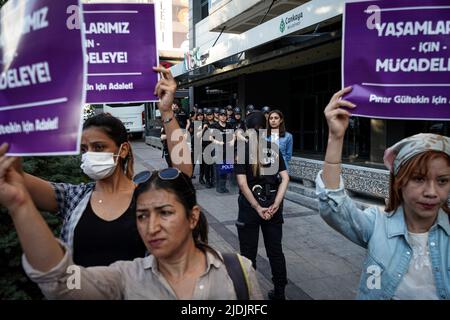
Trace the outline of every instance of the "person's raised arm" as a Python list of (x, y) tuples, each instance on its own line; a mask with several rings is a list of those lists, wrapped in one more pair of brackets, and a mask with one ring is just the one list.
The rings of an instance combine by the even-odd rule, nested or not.
[(64, 251), (59, 244), (43, 218), (35, 206), (29, 193), (25, 185), (24, 177), (18, 173), (12, 165), (16, 158), (4, 156), (8, 148), (8, 144), (3, 144), (0, 148), (0, 203), (7, 208), (15, 226), (22, 248), (31, 266), (37, 270), (44, 272), (49, 271), (61, 261), (64, 255)]
[(324, 111), (329, 129), (328, 143), (324, 160), (322, 177), (324, 184), (327, 189), (339, 189), (342, 157), (342, 151), (345, 132), (348, 126), (350, 114), (347, 110), (340, 108), (342, 107), (353, 108), (356, 106), (348, 101), (341, 99), (344, 94), (348, 93), (352, 90), (351, 87), (347, 87), (334, 94)]
[(161, 132), (160, 139), (162, 142), (166, 140), (167, 138), (166, 134), (164, 132), (164, 128), (161, 128)]
[(159, 72), (162, 77), (156, 86), (155, 93), (160, 99), (158, 107), (160, 111), (166, 135), (167, 135), (167, 144), (170, 156), (174, 167), (178, 168), (181, 171), (189, 176), (192, 176), (192, 166), (190, 156), (190, 151), (186, 141), (183, 137), (183, 133), (178, 122), (175, 118), (174, 112), (172, 110), (172, 106), (177, 86), (177, 85), (170, 71), (161, 66), (157, 67), (154, 67), (154, 71)]
[(14, 158), (13, 166), (17, 172), (23, 176), (25, 185), (34, 203), (39, 210), (46, 211), (52, 213), (56, 213), (58, 210), (58, 206), (54, 189), (48, 181), (42, 179), (29, 174), (23, 171), (21, 158)]

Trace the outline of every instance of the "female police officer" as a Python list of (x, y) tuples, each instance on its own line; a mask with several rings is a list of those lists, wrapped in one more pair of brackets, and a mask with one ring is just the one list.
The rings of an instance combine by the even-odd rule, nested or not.
[[(240, 191), (238, 202), (239, 208), (237, 225), (241, 254), (251, 260), (255, 269), (260, 226), (262, 231), (267, 254), (271, 266), (274, 289), (269, 292), (269, 299), (285, 299), (284, 292), (287, 280), (285, 257), (282, 249), (283, 199), (289, 182), (289, 178), (282, 155), (277, 153), (277, 148), (272, 149), (264, 138), (254, 139), (250, 138), (245, 149), (245, 154), (243, 158), (238, 154), (235, 170)], [(262, 112), (257, 111), (248, 115), (246, 120), (247, 134), (258, 137), (257, 130), (266, 128), (266, 118)], [(263, 158), (259, 156), (252, 160), (252, 156), (262, 154)]]

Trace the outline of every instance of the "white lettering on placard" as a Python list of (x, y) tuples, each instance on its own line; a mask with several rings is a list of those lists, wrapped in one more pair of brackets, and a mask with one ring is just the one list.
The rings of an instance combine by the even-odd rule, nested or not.
[(24, 133), (27, 134), (38, 131), (51, 131), (59, 129), (59, 117), (55, 117), (53, 118), (46, 118), (34, 119), (34, 122), (27, 120), (21, 121), (21, 123), (14, 121), (12, 121), (6, 124), (0, 124), (0, 135), (4, 135)]
[(123, 82), (111, 82), (107, 84), (101, 83), (95, 83), (95, 86), (91, 84), (86, 85), (86, 90), (89, 91), (100, 91), (98, 92), (109, 90), (133, 90), (134, 88), (134, 83), (132, 82), (127, 83)]
[(416, 96), (398, 95), (394, 97), (394, 102), (398, 104), (429, 104), (430, 102), (430, 98), (422, 95), (423, 96), (418, 95)]
[(56, 117), (52, 119), (48, 118), (44, 119), (35, 119), (35, 125), (36, 131), (46, 131), (57, 130), (59, 126), (59, 119), (60, 118)]
[(33, 123), (27, 120), (28, 121), (22, 121), (22, 128), (25, 133), (28, 134), (31, 132), (35, 131), (35, 128)]
[(423, 58), (406, 58), (402, 59), (399, 58), (395, 59), (376, 59), (376, 72), (446, 72), (450, 71), (450, 58), (429, 58), (431, 59)]
[(94, 64), (107, 64), (111, 63), (124, 64), (128, 63), (128, 56), (127, 52), (89, 52), (87, 55), (88, 61), (89, 63)]
[(124, 82), (120, 83), (116, 82), (117, 83), (109, 83), (109, 85), (108, 89), (111, 90), (133, 90), (134, 84), (133, 82), (125, 83)]
[(407, 36), (428, 35), (450, 35), (450, 20), (445, 21), (442, 20), (438, 21), (425, 21), (421, 22), (417, 21), (409, 21), (387, 22), (378, 24), (376, 29), (379, 37), (385, 36), (386, 37), (390, 36), (397, 37)]
[(25, 34), (29, 33), (31, 31), (35, 31), (46, 28), (50, 25), (47, 19), (48, 9), (48, 7), (44, 7), (24, 17), (24, 21), (23, 26), (22, 33)]
[(4, 135), (20, 133), (22, 132), (22, 127), (19, 123), (15, 122), (10, 122), (6, 124), (0, 124), (0, 135)]
[(91, 22), (86, 28), (86, 24), (85, 27), (85, 33), (88, 34), (130, 34), (129, 26), (129, 22), (113, 22), (115, 23), (107, 22)]
[(0, 90), (10, 89), (44, 83), (51, 82), (51, 77), (48, 62), (41, 62), (30, 65), (22, 66), (16, 69), (10, 69), (5, 71), (0, 74)]

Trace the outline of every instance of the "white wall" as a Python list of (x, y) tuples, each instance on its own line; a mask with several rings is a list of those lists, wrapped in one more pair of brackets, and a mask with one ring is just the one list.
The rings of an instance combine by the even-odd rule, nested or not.
[(249, 9), (255, 5), (260, 2), (264, 2), (266, 0), (223, 0), (218, 2), (217, 6), (213, 6), (209, 16), (209, 29), (211, 30), (229, 20), (235, 17), (245, 11)]
[[(196, 47), (200, 48), (200, 53), (202, 54), (210, 49), (221, 32), (210, 32), (208, 23), (209, 17), (208, 17), (196, 24), (195, 29), (196, 29), (195, 33), (196, 37), (195, 41)], [(232, 34), (222, 33), (221, 37), (219, 38), (218, 43), (225, 41), (229, 41), (231, 39), (238, 37), (238, 35)]]

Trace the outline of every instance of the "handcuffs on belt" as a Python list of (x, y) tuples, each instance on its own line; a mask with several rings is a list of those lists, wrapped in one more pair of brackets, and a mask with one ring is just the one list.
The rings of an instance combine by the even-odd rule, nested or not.
[(263, 187), (260, 185), (256, 185), (251, 188), (253, 189), (251, 189), (255, 197), (259, 199), (259, 200), (264, 202), (267, 201), (267, 198), (265, 194), (263, 194)]
[(265, 185), (266, 189), (262, 186), (257, 184), (258, 185), (254, 185), (251, 190), (254, 196), (260, 200), (260, 201), (264, 202), (268, 200), (267, 197), (272, 195), (270, 194), (278, 191), (276, 190), (278, 189), (271, 189), (271, 186), (273, 186), (269, 184)]

